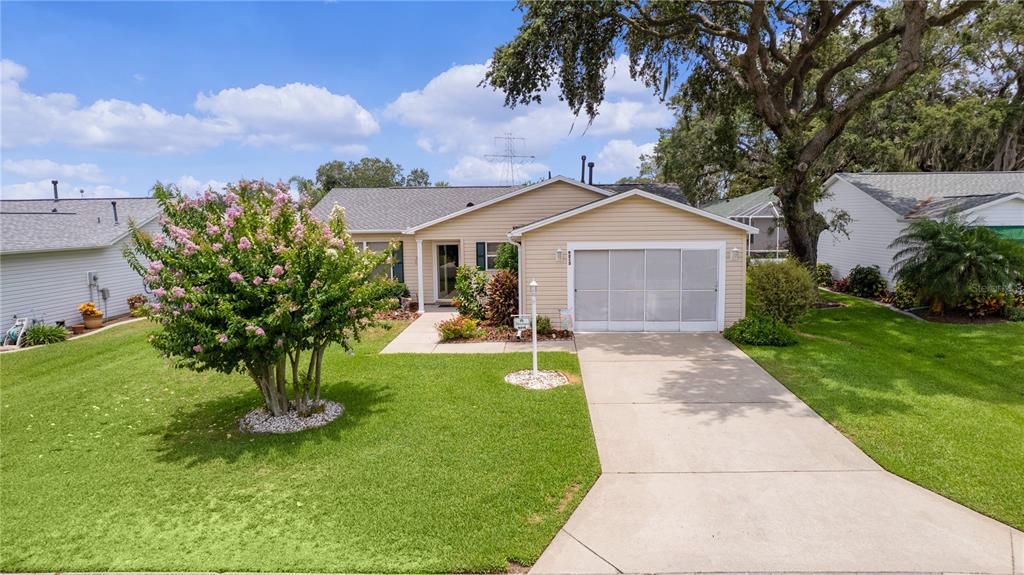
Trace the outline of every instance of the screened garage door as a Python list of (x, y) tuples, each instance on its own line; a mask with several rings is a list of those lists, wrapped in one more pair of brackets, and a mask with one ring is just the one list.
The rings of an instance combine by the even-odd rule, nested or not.
[(720, 251), (715, 249), (577, 249), (573, 253), (572, 269), (575, 327), (576, 331), (716, 331), (720, 329), (719, 275)]

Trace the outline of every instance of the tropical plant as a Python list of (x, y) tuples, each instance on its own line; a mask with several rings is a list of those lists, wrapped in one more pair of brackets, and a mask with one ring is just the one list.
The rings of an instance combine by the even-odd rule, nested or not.
[(22, 343), (25, 347), (50, 344), (67, 340), (68, 334), (67, 329), (61, 326), (55, 325), (37, 324), (28, 328), (23, 335)]
[(759, 346), (788, 346), (797, 343), (796, 333), (791, 327), (780, 321), (764, 316), (753, 315), (742, 319), (724, 330), (723, 336), (734, 343)]
[(884, 294), (887, 288), (887, 281), (882, 277), (880, 269), (877, 265), (869, 266), (862, 266), (858, 265), (853, 267), (848, 276), (850, 293), (860, 297), (871, 298), (877, 298)]
[(334, 342), (349, 350), (385, 303), (383, 283), (374, 277), (374, 269), (385, 262), (389, 254), (361, 250), (346, 232), (343, 211), (336, 208), (326, 223), (313, 218), (307, 197), (294, 202), (287, 185), (243, 180), (220, 194), (209, 191), (198, 197), (188, 197), (173, 186), (156, 185), (152, 192), (162, 208), (161, 233), (151, 235), (130, 223), (132, 242), (123, 252), (130, 265), (141, 275), (157, 300), (148, 306), (152, 317), (162, 328), (150, 337), (151, 344), (185, 369), (247, 372), (261, 393), (265, 406), (275, 416), (294, 410), (303, 415), (320, 403), (321, 367), (325, 349)]
[(917, 286), (919, 299), (929, 305), (933, 313), (941, 313), (945, 310), (962, 305), (971, 291), (1011, 291), (1014, 283), (1024, 277), (1024, 246), (1002, 238), (989, 228), (968, 225), (963, 217), (950, 213), (940, 220), (921, 219), (911, 222), (889, 247), (895, 249), (893, 270), (896, 278)]
[(495, 257), (495, 268), (499, 269), (508, 270), (514, 273), (518, 273), (518, 246), (510, 242), (500, 244)]
[(547, 316), (542, 315), (538, 315), (536, 321), (537, 327), (537, 331), (538, 335), (549, 335), (552, 331), (552, 324), (551, 319)]
[(788, 259), (781, 262), (767, 262), (753, 265), (747, 270), (752, 300), (752, 309), (755, 315), (761, 315), (793, 326), (813, 305), (817, 297), (816, 287), (808, 269), (794, 259)]
[(78, 310), (83, 317), (100, 316), (104, 314), (97, 308), (93, 302), (82, 303), (79, 307), (78, 305)]
[(454, 340), (475, 339), (482, 337), (485, 333), (479, 324), (479, 320), (461, 315), (441, 322), (436, 325), (441, 341), (445, 342)]
[(512, 326), (514, 317), (518, 312), (518, 294), (519, 288), (517, 274), (506, 269), (502, 269), (495, 273), (488, 284), (487, 290), (488, 295), (485, 307), (487, 320), (494, 326)]
[(844, 277), (842, 278), (838, 278), (833, 281), (831, 285), (831, 290), (841, 293), (849, 293), (850, 289), (850, 283), (848, 277)]
[(395, 309), (401, 305), (401, 298), (405, 298), (410, 296), (410, 292), (406, 284), (396, 279), (386, 277), (380, 280), (382, 285), (382, 296), (388, 299), (388, 307)]
[(908, 309), (918, 304), (917, 298), (918, 288), (915, 286), (905, 281), (898, 281), (892, 293), (891, 304), (901, 309)]
[(460, 314), (478, 320), (484, 319), (485, 315), (484, 303), (486, 299), (488, 275), (474, 265), (462, 265), (456, 271), (456, 279), (455, 288), (456, 296), (454, 302)]

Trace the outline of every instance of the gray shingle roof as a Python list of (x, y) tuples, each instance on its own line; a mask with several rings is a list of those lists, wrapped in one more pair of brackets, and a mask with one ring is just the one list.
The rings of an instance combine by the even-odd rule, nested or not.
[[(7, 253), (84, 249), (109, 246), (128, 232), (128, 221), (132, 220), (141, 225), (159, 214), (160, 210), (157, 200), (150, 198), (108, 198), (104, 199), (66, 199), (55, 202), (51, 200), (0, 200), (0, 252)], [(111, 201), (116, 201), (119, 225), (114, 225)]]
[(704, 210), (723, 217), (733, 217), (751, 215), (770, 203), (778, 204), (778, 200), (773, 192), (773, 188), (765, 188), (760, 190), (741, 196), (721, 201), (702, 208)]
[(1024, 193), (1024, 172), (924, 172), (920, 173), (840, 173), (835, 175), (855, 186), (904, 217), (941, 217), (949, 208), (958, 211), (984, 204), (1009, 194)]
[[(336, 203), (345, 208), (347, 221), (351, 231), (375, 230), (388, 231), (400, 231), (438, 219), (464, 209), (470, 204), (477, 204), (506, 195), (523, 186), (492, 186), (459, 187), (442, 187), (340, 188), (332, 189), (312, 210), (317, 217), (326, 219)], [(686, 198), (675, 184), (628, 183), (624, 184), (595, 184), (596, 187), (619, 193), (639, 188), (686, 204)]]

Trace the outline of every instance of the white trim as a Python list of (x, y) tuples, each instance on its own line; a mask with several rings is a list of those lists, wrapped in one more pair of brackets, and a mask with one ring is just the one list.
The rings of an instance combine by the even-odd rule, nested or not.
[(403, 233), (410, 234), (473, 211), (483, 208), (537, 189), (551, 183), (560, 182), (570, 184), (606, 196), (611, 196), (612, 192), (562, 176), (556, 176), (544, 181), (517, 189), (505, 194), (489, 200), (481, 202), (434, 220), (408, 228)]
[(610, 197), (586, 204), (577, 208), (552, 216), (513, 230), (509, 233), (509, 237), (514, 236), (518, 237), (525, 233), (597, 208), (608, 205), (626, 198), (638, 196), (670, 206), (692, 214), (707, 218), (720, 223), (744, 230), (751, 234), (760, 232), (757, 228), (723, 217), (638, 189), (634, 189)]
[(424, 274), (423, 261), (423, 239), (416, 239), (417, 261), (417, 309), (420, 314), (424, 313), (426, 304), (425, 299)]
[(350, 235), (365, 234), (403, 234), (405, 230), (397, 229), (348, 229)]
[[(567, 301), (573, 320), (573, 326), (576, 331), (586, 331), (585, 326), (591, 323), (596, 324), (605, 323), (604, 331), (612, 331), (609, 322), (585, 322), (582, 329), (576, 318), (575, 307), (574, 269), (576, 260), (575, 250), (667, 249), (694, 250), (718, 250), (716, 320), (704, 322), (678, 322), (678, 332), (722, 331), (725, 327), (725, 307), (727, 252), (725, 240), (708, 240), (704, 241), (634, 241), (604, 242), (600, 241), (566, 242), (568, 261), (567, 269)], [(642, 326), (638, 331), (644, 331), (646, 326)], [(681, 265), (679, 273), (685, 273)], [(677, 322), (665, 322), (673, 325)]]
[(1014, 193), (1014, 194), (1001, 198), (961, 211), (960, 214), (964, 215), (968, 215), (976, 211), (993, 207), (1009, 201), (1018, 200), (1024, 200), (1024, 193)]
[(524, 289), (523, 268), (524, 247), (523, 246), (522, 241), (516, 241), (509, 238), (509, 242), (517, 246), (517, 288), (518, 292), (517, 296), (518, 308), (518, 313), (522, 316), (524, 313), (524, 297), (525, 293)]

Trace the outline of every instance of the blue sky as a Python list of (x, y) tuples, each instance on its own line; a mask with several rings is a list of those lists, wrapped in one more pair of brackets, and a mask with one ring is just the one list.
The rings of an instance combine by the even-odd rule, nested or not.
[(501, 184), (507, 176), (503, 167), (485, 156), (499, 152), (493, 137), (509, 132), (524, 139), (519, 152), (536, 156), (518, 166), (518, 179), (544, 177), (548, 172), (578, 175), (580, 153), (596, 161), (596, 179), (607, 181), (636, 174), (637, 157), (657, 140), (657, 128), (671, 124), (671, 113), (645, 87), (630, 80), (624, 62), (618, 62), (600, 117), (585, 131), (586, 119), (575, 119), (553, 93), (540, 105), (507, 110), (501, 94), (476, 86), (495, 47), (513, 38), (521, 17), (511, 3), (4, 3), (0, 3), (0, 51), (2, 55), (2, 198), (47, 196), (56, 177), (64, 194), (83, 188), (88, 196), (145, 195), (155, 181), (176, 182), (188, 191), (242, 178), (286, 179), (293, 175), (311, 176), (319, 164), (332, 159), (352, 160), (367, 155), (389, 157), (407, 168), (425, 167), (434, 179), (459, 184)]

